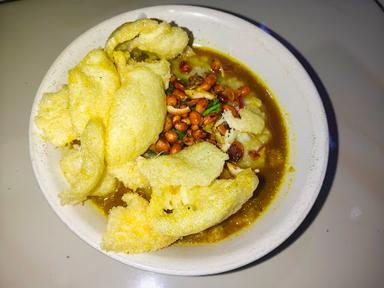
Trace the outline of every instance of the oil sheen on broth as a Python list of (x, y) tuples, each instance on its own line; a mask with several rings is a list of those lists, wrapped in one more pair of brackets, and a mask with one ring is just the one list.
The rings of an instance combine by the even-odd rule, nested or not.
[[(262, 101), (264, 111), (266, 114), (266, 124), (271, 132), (272, 136), (266, 147), (267, 151), (265, 163), (258, 174), (260, 182), (258, 187), (253, 196), (238, 212), (231, 216), (221, 223), (196, 234), (187, 236), (178, 241), (181, 244), (185, 245), (211, 243), (217, 242), (231, 235), (234, 235), (244, 228), (252, 224), (266, 210), (273, 200), (278, 192), (286, 171), (288, 152), (287, 133), (282, 113), (266, 86), (249, 70), (243, 65), (231, 58), (218, 52), (208, 48), (198, 47), (194, 47), (194, 52), (197, 54), (189, 59), (194, 67), (203, 67), (209, 64), (213, 58), (219, 59), (225, 74), (224, 78), (230, 78), (244, 85), (248, 85), (258, 98)], [(106, 215), (113, 206), (126, 206), (120, 197), (129, 191), (121, 183), (116, 193), (109, 197), (105, 198), (100, 198), (96, 197), (92, 198), (92, 202)], [(171, 64), (172, 70), (180, 79), (182, 77), (178, 70), (180, 59), (175, 59)], [(137, 192), (147, 199), (148, 192), (144, 190), (140, 190)]]

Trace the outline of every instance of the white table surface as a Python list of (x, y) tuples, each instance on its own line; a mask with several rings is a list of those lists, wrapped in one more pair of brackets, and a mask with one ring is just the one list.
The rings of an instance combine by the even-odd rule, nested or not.
[[(313, 1), (127, 1), (120, 0), (104, 1), (30, 1), (23, 0), (0, 4), (0, 257), (0, 287), (237, 287), (382, 287), (384, 267), (384, 150), (384, 13), (373, 0)], [(204, 277), (176, 277), (141, 271), (119, 263), (96, 251), (81, 240), (66, 227), (49, 206), (39, 188), (33, 174), (29, 158), (27, 133), (30, 110), (35, 93), (46, 71), (62, 49), (81, 33), (103, 20), (123, 12), (142, 7), (170, 3), (191, 3), (211, 6), (235, 12), (265, 24), (285, 38), (299, 50), (314, 68), (324, 84), (336, 112), (339, 137), (339, 148), (337, 168), (332, 187), (323, 192), (310, 219), (291, 240), (271, 256), (243, 269), (224, 274)]]

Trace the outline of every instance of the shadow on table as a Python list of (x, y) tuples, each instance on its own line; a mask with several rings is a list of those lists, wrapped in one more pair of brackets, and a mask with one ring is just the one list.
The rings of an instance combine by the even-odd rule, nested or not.
[(245, 269), (261, 263), (275, 256), (295, 242), (306, 230), (310, 226), (321, 210), (329, 194), (336, 172), (338, 157), (338, 131), (335, 113), (329, 96), (318, 75), (309, 63), (297, 49), (286, 40), (263, 24), (239, 14), (214, 7), (206, 6), (200, 6), (203, 7), (219, 10), (233, 15), (243, 19), (255, 25), (272, 36), (285, 46), (298, 60), (306, 70), (316, 87), (323, 103), (327, 118), (329, 133), (329, 154), (327, 168), (324, 180), (318, 196), (312, 208), (307, 216), (301, 224), (290, 237), (275, 249), (263, 257), (255, 261), (244, 266), (221, 274), (226, 274), (231, 273)]

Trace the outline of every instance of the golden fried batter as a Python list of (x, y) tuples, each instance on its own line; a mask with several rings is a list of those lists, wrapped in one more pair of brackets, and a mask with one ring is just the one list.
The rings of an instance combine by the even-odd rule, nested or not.
[(159, 232), (169, 236), (180, 237), (199, 232), (215, 225), (221, 222), (240, 209), (243, 204), (251, 197), (258, 184), (258, 177), (250, 168), (239, 173), (235, 179), (216, 180), (208, 187), (197, 186), (187, 189), (169, 186), (161, 188), (154, 188), (149, 207), (153, 227)]
[(138, 165), (141, 172), (148, 180), (153, 187), (169, 186), (171, 185), (176, 186), (181, 185), (184, 187), (190, 187), (199, 185), (206, 186), (210, 184), (213, 180), (219, 176), (223, 168), (224, 163), (228, 158), (228, 156), (213, 144), (206, 142), (201, 142), (184, 149), (180, 152), (175, 154), (163, 156), (151, 159), (144, 159), (138, 162)]
[(109, 123), (107, 130), (106, 157), (109, 166), (119, 166), (135, 159), (147, 150), (150, 145), (156, 141), (163, 128), (166, 113), (165, 94), (163, 84), (160, 77), (146, 67), (137, 67), (129, 72), (126, 81), (115, 94), (115, 100), (111, 107)]
[(141, 19), (136, 21), (123, 24), (114, 31), (106, 42), (105, 49), (109, 56), (112, 58), (113, 51), (122, 43), (128, 51), (132, 51), (135, 48), (148, 52), (156, 54), (159, 58), (168, 59), (174, 58), (184, 50), (188, 43), (189, 39), (187, 34), (181, 27), (174, 27), (166, 22), (161, 22), (151, 19)]
[(104, 51), (100, 49), (95, 49), (88, 53), (86, 57), (74, 68), (69, 71), (68, 79), (69, 93), (69, 109), (73, 126), (78, 135), (82, 133), (89, 120), (93, 118), (101, 118), (105, 127), (107, 125), (110, 107), (114, 96), (113, 95), (120, 85), (119, 77), (114, 65), (109, 59)]
[(101, 247), (108, 251), (131, 253), (139, 253), (157, 250), (168, 246), (177, 240), (178, 237), (167, 236), (162, 234), (153, 229), (148, 213), (148, 202), (136, 193), (127, 193), (123, 196), (123, 200), (127, 203), (127, 207), (115, 207), (111, 209), (108, 219), (107, 229), (102, 238)]
[(36, 125), (43, 131), (43, 138), (56, 146), (62, 146), (76, 139), (76, 134), (73, 128), (68, 107), (69, 92), (67, 86), (63, 86), (57, 93), (45, 93), (39, 104), (39, 109), (35, 121)]
[[(92, 192), (99, 182), (104, 173), (104, 128), (101, 120), (91, 120), (85, 128), (83, 133), (80, 138), (81, 142), (81, 166), (79, 176), (71, 182), (72, 189), (68, 191), (60, 193), (59, 196), (62, 204), (77, 204), (85, 200)], [(72, 171), (70, 175), (74, 175)]]

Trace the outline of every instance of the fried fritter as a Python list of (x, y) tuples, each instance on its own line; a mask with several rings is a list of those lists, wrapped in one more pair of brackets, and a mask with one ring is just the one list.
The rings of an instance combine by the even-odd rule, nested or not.
[(105, 49), (108, 55), (112, 58), (112, 54), (119, 45), (124, 45), (124, 48), (129, 52), (136, 48), (148, 52), (156, 54), (159, 58), (166, 59), (170, 59), (174, 58), (184, 50), (188, 43), (189, 39), (187, 33), (181, 28), (172, 26), (166, 22), (161, 22), (151, 19), (141, 19), (136, 21), (125, 23), (119, 27), (114, 31), (106, 42)]
[[(83, 161), (81, 157), (80, 146), (76, 146), (73, 148), (67, 148), (62, 151), (62, 158), (60, 161), (60, 166), (63, 173), (67, 181), (71, 186), (75, 186), (80, 176)], [(116, 190), (117, 186), (117, 182), (116, 178), (112, 176), (108, 168), (106, 168), (99, 182), (90, 194), (90, 195), (95, 196), (105, 196), (110, 194)]]
[(36, 125), (43, 131), (43, 138), (49, 142), (56, 146), (63, 146), (76, 139), (76, 134), (73, 128), (69, 111), (68, 109), (69, 93), (68, 87), (65, 85), (57, 93), (45, 93), (42, 98), (39, 104), (39, 109), (35, 121)]
[(108, 251), (131, 253), (140, 253), (157, 250), (168, 246), (177, 240), (178, 237), (167, 236), (160, 233), (153, 229), (148, 213), (148, 202), (136, 193), (127, 193), (123, 196), (123, 200), (127, 203), (127, 207), (123, 207), (121, 206), (112, 208), (108, 217), (107, 229), (102, 238), (101, 247)]
[(167, 60), (163, 59), (152, 61), (146, 61), (138, 62), (131, 60), (127, 59), (125, 53), (121, 51), (115, 51), (113, 54), (113, 58), (115, 63), (122, 83), (124, 83), (129, 76), (129, 72), (134, 69), (138, 67), (146, 67), (153, 71), (156, 74), (161, 77), (165, 89), (167, 89), (169, 85), (169, 80), (171, 75), (170, 70), (170, 64)]
[(206, 186), (210, 184), (213, 180), (219, 176), (223, 168), (224, 162), (228, 159), (228, 155), (223, 152), (213, 144), (206, 142), (201, 142), (188, 147), (178, 153), (150, 159), (143, 159), (137, 163), (141, 172), (148, 180), (153, 187), (172, 186), (182, 185), (184, 187), (190, 187), (199, 185)]
[(125, 82), (115, 94), (115, 100), (111, 108), (110, 113), (109, 124), (107, 129), (106, 158), (110, 167), (119, 166), (134, 160), (148, 149), (149, 146), (156, 141), (163, 128), (166, 113), (165, 94), (163, 84), (160, 77), (146, 67), (137, 67), (130, 71)]
[(154, 189), (152, 195), (149, 207), (149, 211), (154, 229), (163, 234), (175, 237), (180, 237), (199, 232), (215, 225), (221, 222), (239, 210), (244, 203), (251, 197), (258, 184), (258, 178), (254, 172), (250, 169), (246, 169), (238, 174), (235, 179), (229, 179), (215, 180), (211, 185), (206, 187), (196, 186), (189, 189), (171, 186)]
[[(81, 142), (80, 155), (81, 153), (81, 166), (79, 175), (75, 179), (70, 181), (72, 188), (70, 191), (63, 192), (59, 194), (60, 199), (62, 204), (77, 204), (85, 200), (92, 192), (99, 182), (104, 173), (104, 128), (101, 120), (90, 120), (80, 138)], [(72, 177), (74, 173), (65, 173), (63, 174)], [(78, 165), (79, 160), (77, 160), (77, 165)], [(72, 157), (76, 159), (76, 156)]]
[(108, 121), (109, 112), (113, 98), (113, 95), (120, 85), (119, 77), (114, 65), (103, 50), (99, 49), (95, 49), (88, 53), (86, 57), (75, 67), (69, 71), (68, 77), (69, 97), (69, 109), (72, 123), (76, 132), (80, 135), (83, 131), (89, 120), (93, 118), (101, 118), (105, 127)]

